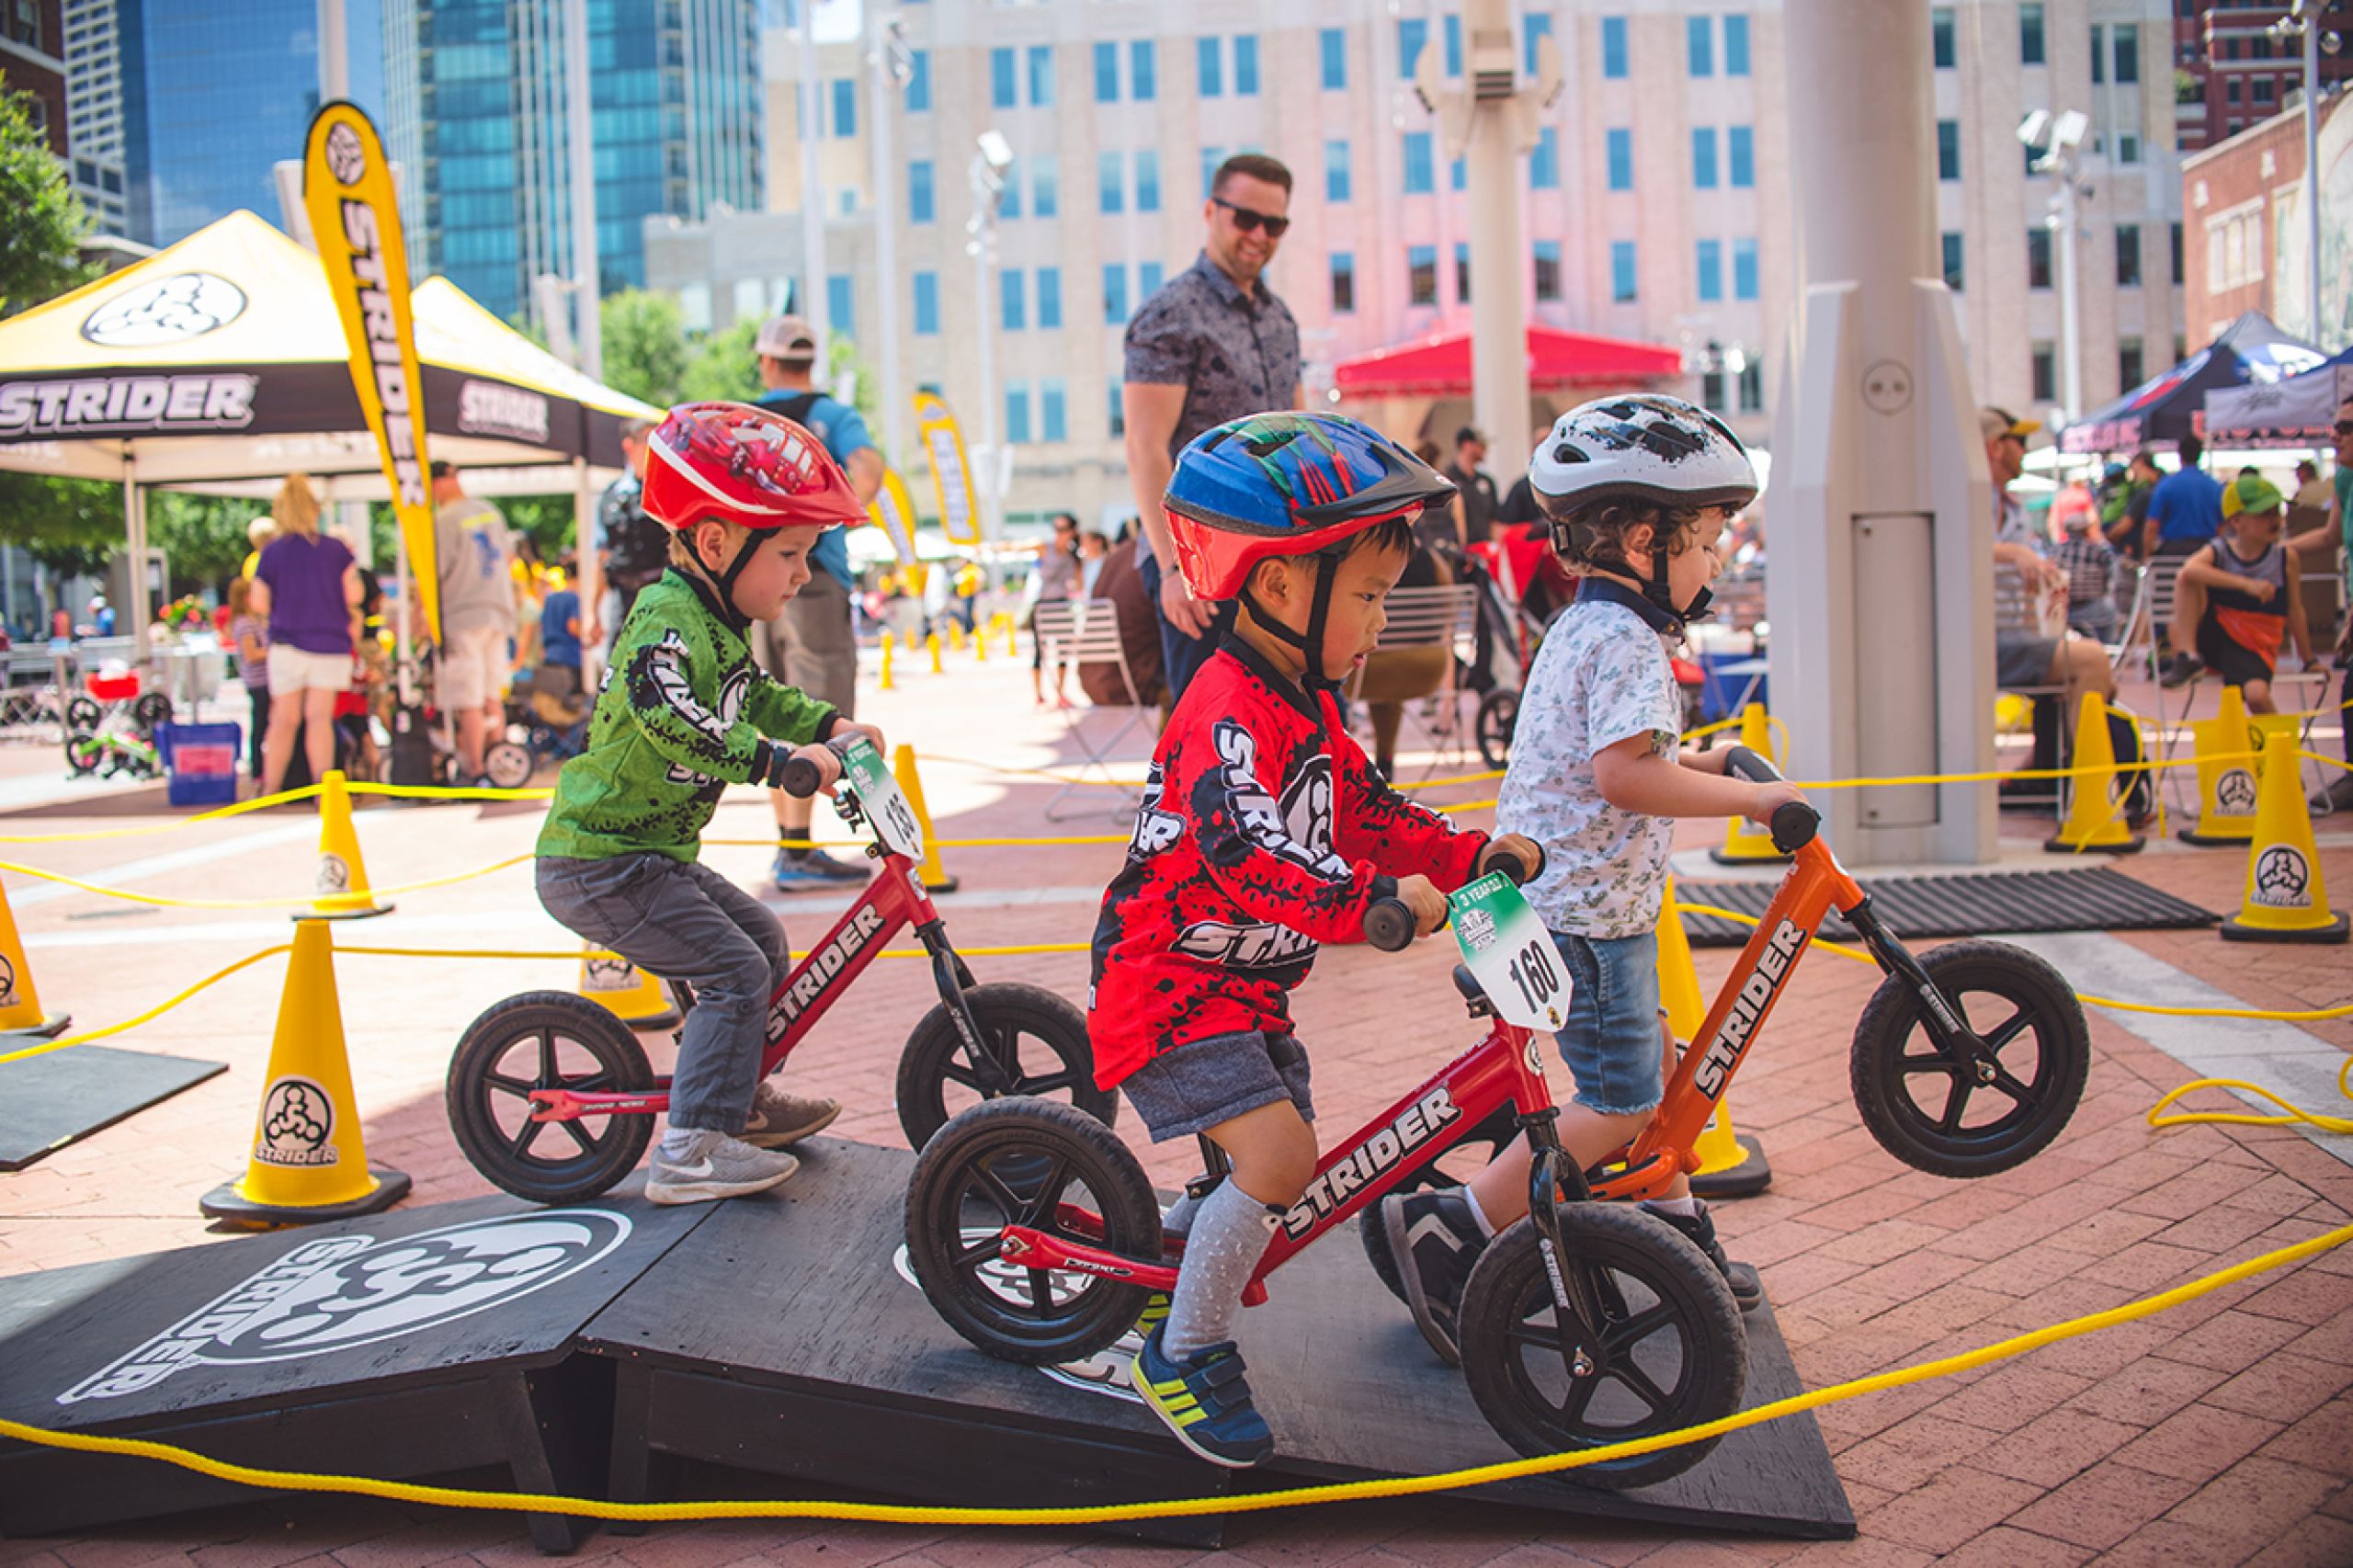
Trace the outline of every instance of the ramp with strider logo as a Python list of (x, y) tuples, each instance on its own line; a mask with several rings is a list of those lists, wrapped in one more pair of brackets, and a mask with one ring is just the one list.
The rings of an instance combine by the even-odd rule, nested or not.
[[(903, 1202), (912, 1155), (821, 1138), (800, 1146), (802, 1172), (776, 1193), (725, 1204), (628, 1287), (581, 1332), (581, 1347), (615, 1369), (611, 1496), (621, 1501), (706, 1496), (858, 1494), (947, 1506), (1086, 1506), (1447, 1471), (1517, 1458), (1477, 1413), (1461, 1375), (1438, 1366), (1404, 1308), (1378, 1285), (1353, 1237), (1342, 1233), (1310, 1249), (1269, 1280), (1270, 1302), (1243, 1312), (1240, 1335), (1256, 1392), (1283, 1451), (1272, 1464), (1242, 1476), (1191, 1459), (1125, 1388), (1126, 1359), (1115, 1350), (1079, 1367), (1036, 1369), (995, 1361), (967, 1346), (931, 1310), (903, 1262)], [(1489, 1487), (1472, 1494), (1532, 1509), (1813, 1539), (1851, 1538), (1855, 1520), (1813, 1417), (1803, 1414), (1733, 1434), (1695, 1470), (1653, 1488), (1616, 1494), (1549, 1477)], [(1746, 1316), (1752, 1405), (1798, 1393), (1802, 1388), (1768, 1303)], [(1212, 1516), (1132, 1526), (1152, 1539), (1219, 1545), (1224, 1520)], [(720, 1473), (713, 1466), (785, 1479), (785, 1485)]]
[[(516, 1489), (594, 1494), (602, 1489), (611, 1380), (573, 1351), (577, 1330), (711, 1215), (709, 1208), (661, 1209), (619, 1195), (563, 1210), (534, 1210), (505, 1197), (391, 1212), (338, 1224), (0, 1279), (0, 1415), (39, 1427), (159, 1439), (245, 1465), (411, 1480), (492, 1467)], [(247, 1498), (253, 1492), (171, 1466), (0, 1442), (0, 1535), (72, 1530)], [(530, 1516), (533, 1537), (547, 1551), (569, 1551), (584, 1533), (574, 1519)]]

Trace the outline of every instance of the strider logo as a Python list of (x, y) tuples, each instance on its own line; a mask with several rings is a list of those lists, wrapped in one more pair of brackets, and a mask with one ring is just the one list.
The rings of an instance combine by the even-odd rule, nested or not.
[(788, 990), (775, 1001), (768, 1021), (769, 1040), (780, 1039), (794, 1020), (820, 999), (855, 955), (863, 949), (883, 926), (883, 915), (870, 905), (860, 905), (848, 925), (809, 960)]
[(1757, 960), (1756, 968), (1743, 987), (1724, 1022), (1695, 1072), (1695, 1087), (1712, 1099), (1717, 1096), (1807, 939), (1807, 933), (1785, 919), (1776, 928)]
[[(596, 1210), (551, 1210), (483, 1220), (399, 1237), (340, 1236), (303, 1242), (185, 1318), (55, 1397), (59, 1404), (120, 1397), (153, 1386), (181, 1370), (202, 1366), (257, 1366), (377, 1344), (498, 1307), (596, 1265), (630, 1237), (632, 1222), (621, 1214)], [(257, 1373), (256, 1389), (278, 1380)]]
[(1281, 1217), (1282, 1229), (1294, 1240), (1305, 1235), (1357, 1191), (1364, 1187), (1462, 1114), (1443, 1085), (1429, 1091), (1392, 1120), (1314, 1178), (1295, 1205)]

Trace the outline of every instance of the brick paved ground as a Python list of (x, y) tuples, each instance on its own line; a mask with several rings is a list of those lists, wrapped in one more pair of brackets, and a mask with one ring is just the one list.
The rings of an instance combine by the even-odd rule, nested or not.
[[(1817, 1544), (1568, 1523), (1543, 1515), (1416, 1501), (1247, 1520), (1226, 1559), (1257, 1563), (1606, 1564), (2348, 1564), (2353, 1555), (2353, 1256), (2337, 1252), (2164, 1314), (1962, 1377), (1831, 1406), (1819, 1415), (1862, 1529), (1857, 1542)], [(1777, 1176), (1768, 1195), (1719, 1210), (1733, 1252), (1759, 1265), (1809, 1387), (1914, 1362), (2128, 1300), (2344, 1223), (2353, 1212), (2353, 1171), (2295, 1132), (2259, 1129), (2146, 1130), (2146, 1105), (2190, 1074), (2106, 1017), (2095, 1015), (2090, 1093), (2061, 1142), (2018, 1171), (1971, 1185), (1911, 1173), (1875, 1146), (1848, 1102), (1846, 1048), (1874, 975), (1825, 955), (1804, 965), (1733, 1096), (1741, 1126), (1765, 1139)], [(283, 970), (270, 961), (127, 1039), (131, 1048), (229, 1060), (234, 1071), (17, 1175), (0, 1176), (0, 1274), (203, 1242), (195, 1198), (240, 1165)], [(414, 1175), (418, 1203), (484, 1192), (444, 1127), (439, 1089), (450, 1046), (475, 1012), (514, 989), (571, 983), (568, 965), (345, 958), (337, 965), (345, 1022), (371, 1156)], [(533, 1556), (517, 1521), (325, 1499), (232, 1508), (83, 1540), (0, 1542), (0, 1568), (126, 1568), (183, 1560), (208, 1568), (520, 1565)], [(43, 999), (92, 1025), (120, 1017), (285, 933), (278, 915), (159, 909), (47, 892), (7, 877)], [(1353, 949), (1328, 952), (1298, 1008), (1328, 1123), (1352, 1126), (1469, 1035), (1444, 976), (1449, 950), (1433, 943), (1398, 959)], [(584, 1556), (624, 1555), (634, 1568), (727, 1568), (758, 1562), (1010, 1567), (1039, 1561), (1170, 1564), (1190, 1556), (1075, 1535), (731, 1523), (592, 1539)], [(308, 819), (297, 810), (156, 837), (0, 848), (0, 854), (162, 895), (203, 898), (302, 891), (311, 867)], [(801, 1086), (843, 1098), (848, 1136), (898, 1143), (890, 1095), (896, 1049), (930, 998), (920, 965), (882, 964), (829, 1017), (792, 1072)], [(1017, 670), (1005, 663), (907, 678), (872, 711), (932, 755), (1040, 765), (1055, 758), (1056, 722), (1032, 713)], [(1113, 847), (951, 851), (968, 891), (1040, 902), (949, 911), (965, 946), (1083, 938)], [(536, 808), (367, 809), (359, 830), (379, 885), (475, 867), (529, 847)], [(339, 942), (416, 946), (561, 945), (517, 870), (404, 898), (393, 917), (337, 930)], [(2323, 1006), (2353, 1001), (2346, 950), (2230, 947), (2197, 932), (2129, 934), (2132, 945), (2258, 1006)], [(934, 761), (925, 778), (943, 834), (1032, 833), (1049, 786)], [(2243, 866), (2234, 854), (2151, 851), (2124, 869), (2217, 910), (2234, 906)], [(10, 812), (0, 824), (19, 834), (161, 820), (156, 790)], [(983, 978), (1024, 978), (1081, 996), (1081, 956), (977, 960)], [(2322, 855), (2340, 905), (2353, 901), (2353, 850), (2333, 835)], [(717, 833), (759, 835), (766, 809), (753, 797), (723, 807)], [(53, 766), (47, 754), (0, 752), (0, 788)], [(766, 862), (758, 848), (722, 848), (711, 860), (748, 882)], [(1190, 1174), (1181, 1150), (1146, 1154), (1164, 1182)], [(785, 909), (796, 937), (820, 929), (818, 907)], [(1699, 957), (1711, 990), (1729, 966), (1719, 951)], [(2048, 824), (2006, 818), (2006, 834), (2039, 840)], [(2312, 1032), (2353, 1050), (2353, 1024)], [(1108, 815), (1071, 830), (1120, 831)]]

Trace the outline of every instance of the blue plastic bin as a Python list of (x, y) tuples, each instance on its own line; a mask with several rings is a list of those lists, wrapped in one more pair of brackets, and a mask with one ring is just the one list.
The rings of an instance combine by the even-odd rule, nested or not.
[(242, 727), (233, 722), (188, 724), (166, 723), (157, 726), (156, 742), (159, 755), (168, 771), (167, 800), (172, 806), (233, 804), (237, 797), (237, 763), (242, 755)]

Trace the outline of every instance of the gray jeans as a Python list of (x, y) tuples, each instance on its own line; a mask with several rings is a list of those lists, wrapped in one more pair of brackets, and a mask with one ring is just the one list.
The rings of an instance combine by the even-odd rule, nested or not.
[(537, 892), (549, 914), (586, 940), (619, 953), (650, 974), (690, 983), (697, 997), (679, 1040), (667, 1117), (672, 1127), (739, 1134), (745, 1124), (764, 1053), (768, 999), (788, 971), (787, 946), (781, 925), (760, 903), (708, 868), (649, 852), (591, 859), (540, 856), (536, 866)]

